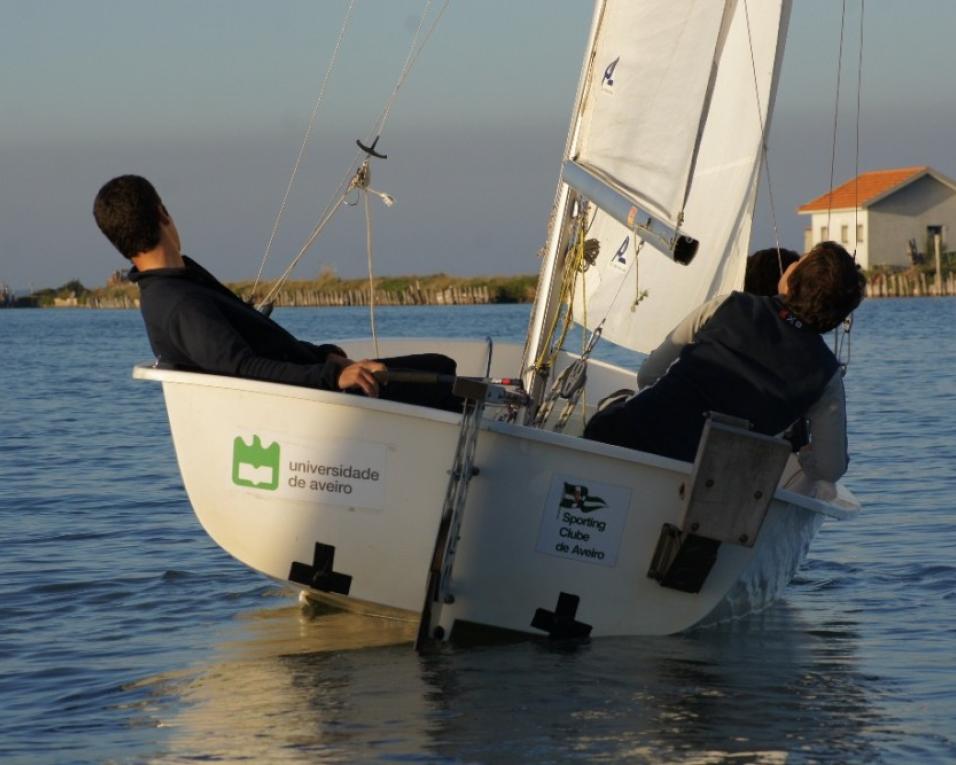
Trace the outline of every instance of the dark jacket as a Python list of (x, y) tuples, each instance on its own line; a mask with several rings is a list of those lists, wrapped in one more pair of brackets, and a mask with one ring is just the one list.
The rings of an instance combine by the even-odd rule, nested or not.
[(275, 322), (244, 302), (192, 259), (184, 257), (186, 268), (155, 269), (142, 272), (133, 267), (129, 277), (140, 289), (140, 305), (150, 343), (157, 358), (162, 363), (214, 373), (271, 381), (331, 390), (335, 389), (339, 369), (335, 364), (325, 364), (327, 355), (336, 346), (317, 346), (297, 339)]
[(693, 462), (707, 412), (717, 412), (749, 420), (757, 432), (774, 436), (809, 411), (838, 369), (838, 362), (820, 335), (792, 318), (778, 299), (734, 292), (726, 298), (658, 381), (627, 401), (610, 406), (594, 416), (586, 426), (585, 437)]

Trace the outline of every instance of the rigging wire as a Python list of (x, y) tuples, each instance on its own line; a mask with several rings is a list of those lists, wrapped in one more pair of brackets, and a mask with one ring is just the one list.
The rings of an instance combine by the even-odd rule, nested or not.
[[(290, 264), (276, 281), (266, 297), (257, 304), (261, 306), (269, 302), (278, 292), (296, 266), (343, 204), (354, 185), (361, 168), (361, 163), (369, 156), (364, 152), (357, 152), (333, 195), (332, 200), (323, 211), (317, 224)], [(392, 92), (376, 124), (372, 137), (380, 137), (400, 90), (449, 5), (450, 0), (445, 0), (440, 10), (420, 41), (419, 38), (433, 0), (426, 0), (418, 28), (411, 42), (409, 52)], [(370, 138), (368, 144), (374, 139)]]
[(340, 193), (336, 201), (327, 208), (322, 218), (300, 249), (289, 265), (276, 281), (263, 299), (257, 303), (257, 307), (267, 304), (276, 296), (292, 271), (311, 246), (345, 200), (350, 189)]
[(375, 319), (375, 291), (373, 261), (373, 238), (372, 215), (367, 189), (363, 194), (366, 223), (366, 244), (369, 285), (369, 299), (370, 327), (373, 343), (375, 358), (380, 358)]
[(833, 189), (835, 170), (835, 163), (841, 82), (844, 36), (846, 13), (846, 0), (842, 0), (841, 21), (838, 54), (836, 86), (834, 105), (833, 134), (832, 133), (831, 156), (827, 216), (827, 238), (831, 237), (830, 229), (833, 198)]
[(779, 229), (775, 206), (770, 168), (766, 126), (763, 116), (752, 36), (748, 1), (744, 0), (744, 11), (753, 79), (754, 85), (755, 99), (760, 130), (760, 139), (761, 155), (767, 179), (768, 202), (773, 230), (779, 270), (781, 275), (784, 270), (782, 260)]
[[(862, 86), (864, 37), (865, 0), (860, 0), (859, 47), (857, 65), (856, 122), (854, 182), (854, 242), (852, 255), (855, 263), (857, 258), (857, 246), (859, 242), (859, 208), (860, 139)], [(835, 329), (834, 346), (835, 354), (841, 365), (841, 372), (845, 375), (851, 361), (851, 344), (853, 320), (852, 312), (845, 320), (842, 326)]]
[(256, 293), (263, 271), (266, 262), (270, 255), (274, 239), (276, 235), (308, 143), (315, 123), (319, 107), (323, 99), (328, 82), (337, 62), (338, 55), (347, 30), (354, 6), (356, 0), (350, 0), (331, 56), (307, 125), (305, 133), (286, 188), (279, 206), (266, 246), (252, 290), (252, 296)]
[[(855, 171), (855, 188), (854, 192), (855, 198), (855, 217), (854, 221), (856, 230), (858, 233), (859, 205), (859, 183), (860, 161), (860, 137), (863, 58), (864, 26), (865, 0), (861, 0), (860, 13), (858, 65), (856, 111)], [(856, 232), (853, 253), (854, 261), (856, 258), (856, 253), (859, 237)]]
[(413, 38), (407, 58), (392, 92), (374, 129), (374, 135), (369, 136), (369, 140), (381, 134), (400, 90), (410, 73), (422, 51), (431, 37), (448, 7), (450, 0), (445, 0), (431, 25), (426, 32), (420, 43), (416, 45), (420, 35), (433, 0), (426, 0), (425, 6), (422, 13), (417, 30)]

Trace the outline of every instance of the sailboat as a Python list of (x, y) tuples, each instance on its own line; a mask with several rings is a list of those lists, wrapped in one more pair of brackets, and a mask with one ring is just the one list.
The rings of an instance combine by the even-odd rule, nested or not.
[[(420, 620), (419, 644), (502, 631), (558, 638), (671, 634), (765, 608), (784, 592), (825, 518), (849, 519), (861, 506), (844, 485), (820, 487), (803, 478), (785, 440), (759, 435), (717, 413), (708, 422), (694, 464), (580, 438), (581, 423), (610, 392), (634, 387), (634, 371), (590, 358), (590, 347), (604, 339), (643, 353), (653, 349), (677, 322), (703, 301), (742, 286), (754, 206), (790, 12), (790, 0), (699, 2), (688, 0), (597, 0), (585, 55), (526, 343), (522, 346), (436, 338), (341, 341), (354, 358), (439, 351), (458, 361), (457, 391), (466, 401), (463, 414), (280, 384), (138, 364), (133, 377), (161, 382), (180, 471), (191, 503), (205, 530), (222, 548), (250, 567), (305, 593), (350, 608)], [(573, 354), (563, 342), (572, 321), (591, 334), (588, 350)]]

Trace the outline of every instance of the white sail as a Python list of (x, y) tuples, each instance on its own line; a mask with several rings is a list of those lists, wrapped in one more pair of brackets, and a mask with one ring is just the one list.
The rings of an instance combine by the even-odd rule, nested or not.
[(602, 9), (586, 75), (584, 97), (575, 153), (578, 162), (643, 205), (675, 223), (683, 203), (693, 155), (704, 110), (726, 3), (709, 0), (676, 3), (672, 0), (653, 0), (645, 2), (607, 2)]
[[(573, 307), (575, 320), (593, 330), (604, 320), (604, 338), (644, 353), (656, 347), (667, 332), (699, 304), (716, 295), (742, 286), (764, 137), (772, 107), (790, 7), (789, 0), (729, 0), (725, 3), (695, 0), (633, 3), (622, 0), (608, 0), (596, 10), (591, 49), (586, 57), (580, 99), (567, 156), (640, 206), (635, 220), (628, 221), (590, 204), (593, 220), (586, 235), (602, 245), (596, 262), (579, 279)], [(696, 257), (684, 266), (663, 255), (667, 247), (644, 240), (638, 227), (646, 213), (655, 215), (700, 242)], [(560, 224), (552, 234), (548, 257), (562, 259), (566, 245)]]

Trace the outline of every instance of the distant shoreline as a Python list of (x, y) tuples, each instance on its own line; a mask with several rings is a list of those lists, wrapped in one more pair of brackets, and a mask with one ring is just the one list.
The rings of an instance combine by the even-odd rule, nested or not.
[[(534, 300), (537, 275), (454, 277), (443, 273), (421, 276), (380, 277), (375, 280), (375, 305), (456, 305), (530, 303)], [(322, 274), (318, 279), (289, 281), (280, 289), (271, 302), (278, 307), (364, 306), (369, 304), (368, 279), (343, 280), (332, 274)], [(136, 308), (140, 305), (138, 287), (128, 282), (117, 283), (115, 275), (110, 286), (88, 289), (75, 280), (55, 290), (41, 290), (3, 307), (31, 307), (48, 308), (71, 307), (100, 308)], [(229, 288), (244, 300), (252, 300), (253, 281), (225, 283)], [(266, 283), (259, 287), (256, 298), (261, 300), (267, 293), (270, 285)]]
[[(423, 276), (382, 277), (375, 280), (374, 302), (380, 306), (465, 305), (532, 303), (535, 296), (537, 275), (454, 277), (443, 273)], [(88, 289), (75, 280), (57, 289), (40, 290), (28, 296), (10, 297), (0, 301), (0, 308), (44, 308), (77, 307), (97, 309), (134, 309), (139, 307), (139, 292), (135, 285), (125, 281), (118, 283), (115, 274), (109, 286)], [(271, 301), (277, 307), (337, 307), (369, 305), (368, 279), (343, 280), (332, 274), (323, 274), (318, 279), (288, 281)], [(866, 297), (871, 298), (956, 296), (956, 271), (944, 272), (941, 282), (937, 285), (935, 274), (911, 268), (907, 271), (876, 271), (868, 274)], [(225, 284), (243, 300), (252, 301), (252, 281), (239, 281)], [(269, 284), (261, 285), (255, 298), (262, 299), (269, 290)]]

